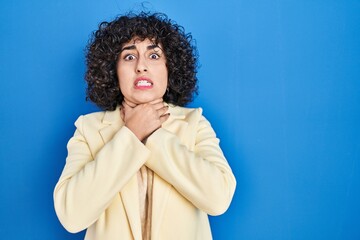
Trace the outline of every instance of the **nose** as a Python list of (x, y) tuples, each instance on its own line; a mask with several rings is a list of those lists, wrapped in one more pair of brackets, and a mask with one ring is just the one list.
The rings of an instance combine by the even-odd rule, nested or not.
[(146, 59), (145, 61), (144, 57), (139, 57), (138, 62), (137, 60), (136, 71), (137, 73), (146, 72), (148, 71), (148, 66), (147, 68)]

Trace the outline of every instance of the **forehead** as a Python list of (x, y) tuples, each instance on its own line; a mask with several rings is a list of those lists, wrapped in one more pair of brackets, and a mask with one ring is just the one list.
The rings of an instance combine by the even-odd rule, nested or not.
[(138, 37), (135, 37), (128, 42), (127, 42), (122, 45), (122, 49), (126, 48), (130, 46), (134, 46), (136, 48), (138, 46), (146, 46), (144, 47), (151, 46), (157, 46), (162, 49), (162, 44), (160, 43), (156, 43), (154, 39), (148, 39), (150, 38), (142, 39)]

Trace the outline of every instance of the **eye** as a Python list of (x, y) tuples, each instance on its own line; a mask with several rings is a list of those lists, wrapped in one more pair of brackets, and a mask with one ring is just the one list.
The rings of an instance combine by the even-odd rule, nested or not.
[(159, 59), (160, 58), (159, 54), (155, 53), (153, 53), (149, 56), (151, 60), (152, 59)]
[(136, 59), (135, 58), (135, 56), (131, 54), (129, 54), (125, 56), (124, 59), (124, 60), (129, 61)]

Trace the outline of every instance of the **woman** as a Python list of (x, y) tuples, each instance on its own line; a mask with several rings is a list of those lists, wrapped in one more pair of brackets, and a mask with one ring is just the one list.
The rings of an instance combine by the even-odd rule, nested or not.
[(232, 172), (219, 146), (219, 141), (209, 123), (202, 115), (202, 109), (184, 108), (197, 92), (196, 59), (195, 47), (191, 43), (191, 35), (185, 34), (183, 28), (161, 14), (151, 14), (142, 12), (136, 15), (128, 14), (120, 17), (111, 22), (102, 22), (88, 46), (87, 59), (87, 97), (104, 111), (79, 117), (75, 124), (77, 128), (68, 145), (68, 155), (64, 169), (54, 191), (54, 204), (59, 220), (68, 231), (75, 232), (87, 229), (85, 239), (111, 240), (118, 239), (182, 239), (186, 240), (197, 239), (203, 240), (212, 238), (207, 214), (218, 215), (226, 211), (233, 197), (236, 181)]

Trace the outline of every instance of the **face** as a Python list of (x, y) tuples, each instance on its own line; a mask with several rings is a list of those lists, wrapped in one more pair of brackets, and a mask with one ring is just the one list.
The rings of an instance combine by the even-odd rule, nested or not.
[(126, 102), (134, 106), (138, 104), (147, 103), (159, 98), (162, 98), (166, 91), (168, 78), (168, 71), (166, 65), (166, 58), (161, 45), (157, 45), (148, 39), (142, 40), (134, 39), (123, 45), (117, 64), (117, 73), (120, 89)]

